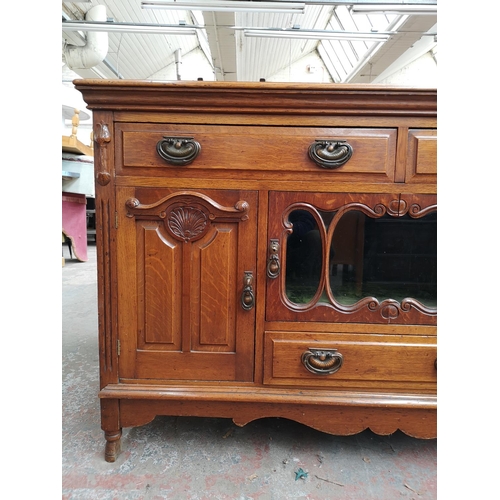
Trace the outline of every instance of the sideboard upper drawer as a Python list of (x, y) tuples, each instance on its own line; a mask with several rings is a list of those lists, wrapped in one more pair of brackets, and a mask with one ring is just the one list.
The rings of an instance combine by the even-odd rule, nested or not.
[(437, 131), (430, 129), (410, 129), (408, 137), (408, 147), (406, 169), (406, 175), (405, 182), (410, 183), (418, 182), (429, 183), (435, 183), (437, 174)]
[[(207, 125), (190, 124), (133, 124), (121, 123), (117, 126), (116, 166), (118, 175), (142, 175), (163, 176), (174, 170), (178, 173), (185, 171), (198, 171), (209, 169), (211, 176), (221, 170), (227, 177), (228, 171), (234, 171), (239, 176), (250, 175), (258, 171), (274, 172), (278, 174), (301, 172), (301, 179), (317, 179), (319, 175), (329, 175), (338, 180), (366, 180), (367, 175), (375, 182), (392, 182), (394, 179), (397, 129), (303, 127)], [(176, 155), (181, 161), (176, 164)], [(187, 160), (182, 164), (183, 155)], [(170, 156), (175, 160), (172, 164)]]
[(404, 386), (407, 390), (410, 386), (415, 390), (434, 390), (437, 378), (436, 360), (437, 356), (436, 337), (419, 336), (369, 335), (337, 333), (266, 332), (265, 349), (264, 382), (275, 385), (321, 387), (326, 388), (383, 387), (396, 390)]

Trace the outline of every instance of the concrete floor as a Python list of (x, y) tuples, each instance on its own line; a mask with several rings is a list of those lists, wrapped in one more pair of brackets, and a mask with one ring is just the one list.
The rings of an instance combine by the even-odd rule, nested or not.
[[(123, 500), (133, 499), (228, 500), (293, 500), (297, 499), (320, 500), (387, 500), (400, 499), (431, 500), (437, 498), (437, 440), (417, 440), (398, 432), (391, 436), (378, 436), (369, 431), (347, 437), (331, 436), (285, 419), (262, 419), (239, 429), (230, 419), (159, 417), (146, 426), (123, 430), (122, 452), (117, 461), (111, 464), (104, 461), (104, 437), (100, 427), (98, 392), (97, 302), (95, 245), (90, 241), (88, 263), (70, 259), (67, 247), (62, 247), (66, 262), (62, 269), (62, 391), (62, 499)], [(296, 480), (296, 474), (301, 468), (307, 475)]]

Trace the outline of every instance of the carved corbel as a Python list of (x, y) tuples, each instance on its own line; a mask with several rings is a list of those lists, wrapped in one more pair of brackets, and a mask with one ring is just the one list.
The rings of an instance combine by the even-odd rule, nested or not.
[(100, 170), (96, 174), (96, 181), (102, 186), (107, 185), (111, 180), (111, 174), (109, 173), (107, 153), (107, 145), (111, 140), (111, 135), (107, 124), (101, 122), (96, 124), (95, 123), (94, 140), (99, 146), (99, 163), (98, 163)]

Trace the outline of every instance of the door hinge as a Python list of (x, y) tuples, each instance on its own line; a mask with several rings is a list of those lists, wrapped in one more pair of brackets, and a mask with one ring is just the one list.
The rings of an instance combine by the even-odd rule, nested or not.
[(119, 212), (115, 211), (115, 229), (118, 229), (118, 213)]
[(117, 341), (117, 355), (120, 356), (121, 352), (121, 344), (119, 338)]

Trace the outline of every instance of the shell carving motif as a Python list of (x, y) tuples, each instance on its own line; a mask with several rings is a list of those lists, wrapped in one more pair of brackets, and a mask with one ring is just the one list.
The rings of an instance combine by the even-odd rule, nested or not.
[(186, 242), (201, 237), (204, 233), (207, 227), (208, 217), (202, 210), (192, 207), (179, 207), (172, 210), (168, 216), (166, 223), (168, 229), (174, 236)]

